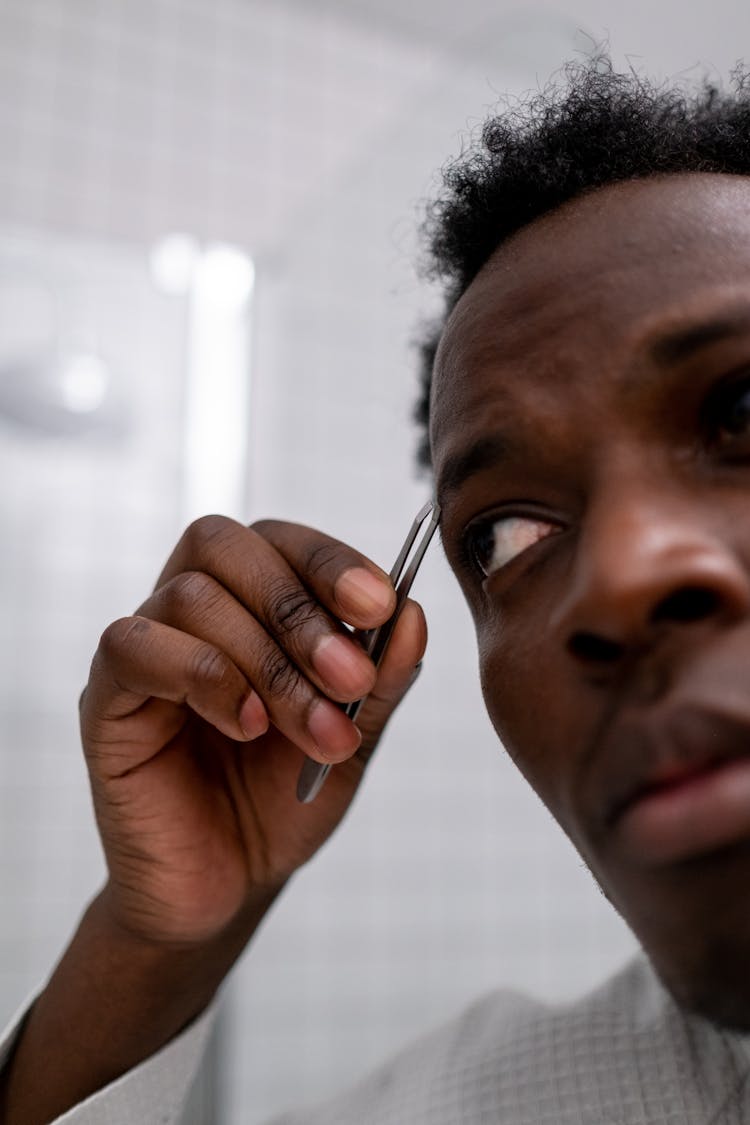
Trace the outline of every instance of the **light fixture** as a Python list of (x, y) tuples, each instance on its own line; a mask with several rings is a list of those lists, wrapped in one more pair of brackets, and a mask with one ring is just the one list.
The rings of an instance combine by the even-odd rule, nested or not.
[(198, 244), (192, 236), (181, 233), (172, 233), (162, 238), (152, 246), (149, 256), (149, 264), (152, 277), (158, 289), (169, 295), (185, 295), (192, 284), (195, 266), (200, 254)]
[(76, 353), (64, 358), (60, 365), (58, 374), (60, 395), (64, 407), (72, 413), (81, 414), (89, 414), (98, 410), (106, 399), (110, 382), (110, 373), (102, 359), (94, 354)]
[(196, 275), (196, 291), (202, 301), (220, 304), (226, 308), (241, 308), (249, 299), (252, 291), (254, 279), (254, 268), (252, 260), (238, 248), (225, 244), (210, 244), (201, 256)]
[(239, 518), (243, 513), (246, 478), (250, 391), (250, 316), (255, 272), (252, 260), (239, 248), (223, 244), (212, 244), (202, 252), (196, 264), (190, 293), (185, 418), (184, 516), (187, 521), (209, 511), (221, 511)]

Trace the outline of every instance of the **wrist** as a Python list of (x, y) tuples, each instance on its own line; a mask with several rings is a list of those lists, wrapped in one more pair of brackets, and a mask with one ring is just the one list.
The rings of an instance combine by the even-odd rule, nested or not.
[(188, 911), (159, 903), (156, 908), (148, 895), (121, 888), (116, 881), (109, 880), (91, 903), (86, 916), (103, 937), (147, 963), (164, 956), (181, 958), (221, 956), (223, 950), (234, 950), (238, 942), (244, 945), (250, 938), (285, 885), (287, 880), (279, 880), (276, 885), (249, 889), (243, 901), (229, 913), (222, 912), (220, 917), (212, 917), (210, 909), (205, 911), (193, 904)]
[[(201, 944), (157, 941), (123, 924), (110, 888), (105, 887), (89, 906), (74, 937), (25, 1024), (6, 1075), (5, 1120), (10, 1124), (36, 1125), (56, 1117), (137, 1065), (175, 1037), (206, 1008), (278, 892), (255, 894), (222, 933)], [(46, 1083), (39, 1084), (38, 1073), (43, 1060)]]

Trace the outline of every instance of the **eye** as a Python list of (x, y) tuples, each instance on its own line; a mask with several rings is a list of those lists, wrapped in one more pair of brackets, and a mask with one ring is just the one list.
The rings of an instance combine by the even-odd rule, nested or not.
[(477, 522), (468, 528), (465, 539), (468, 556), (487, 578), (498, 571), (526, 549), (559, 530), (558, 526), (545, 520), (519, 515), (494, 516)]
[(743, 436), (750, 435), (750, 377), (746, 376), (729, 384), (719, 387), (708, 403), (708, 420), (714, 439), (720, 443), (726, 443)]

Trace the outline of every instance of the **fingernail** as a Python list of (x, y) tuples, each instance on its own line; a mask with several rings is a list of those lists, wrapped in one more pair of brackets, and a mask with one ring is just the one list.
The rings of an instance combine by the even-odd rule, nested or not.
[(344, 715), (343, 711), (328, 700), (321, 699), (313, 706), (308, 718), (308, 730), (321, 754), (332, 761), (345, 759), (355, 752), (361, 741), (361, 735), (357, 727)]
[(335, 634), (329, 634), (321, 638), (311, 656), (312, 664), (325, 683), (346, 697), (357, 698), (366, 693), (372, 687), (373, 677), (372, 666), (362, 651), (357, 649), (353, 643)]
[(376, 575), (363, 567), (354, 567), (343, 572), (335, 583), (335, 596), (342, 608), (364, 615), (382, 615), (391, 609), (394, 599), (394, 591), (389, 581)]
[(239, 715), (239, 723), (248, 740), (254, 739), (267, 732), (269, 725), (269, 718), (263, 703), (257, 693), (253, 690), (246, 698), (241, 707)]

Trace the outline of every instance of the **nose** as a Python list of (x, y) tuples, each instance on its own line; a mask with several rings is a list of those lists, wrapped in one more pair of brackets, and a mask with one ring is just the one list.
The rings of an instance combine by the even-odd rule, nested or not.
[(623, 657), (652, 645), (657, 636), (692, 623), (714, 622), (718, 625), (738, 620), (750, 613), (750, 579), (732, 547), (716, 531), (708, 514), (683, 499), (677, 503), (673, 496), (660, 499), (649, 489), (645, 494), (604, 498), (587, 516), (579, 540), (572, 581), (550, 624), (560, 631), (568, 652), (581, 664), (600, 667), (618, 663)]

